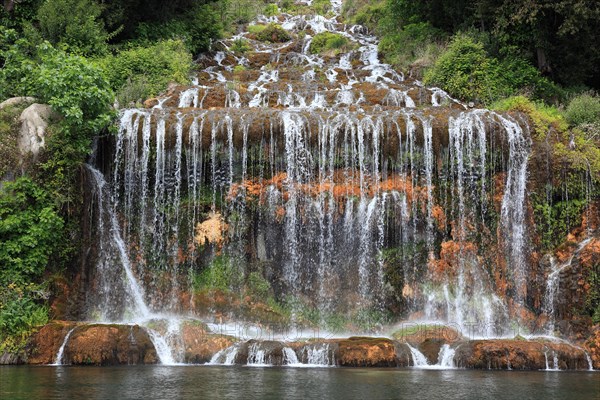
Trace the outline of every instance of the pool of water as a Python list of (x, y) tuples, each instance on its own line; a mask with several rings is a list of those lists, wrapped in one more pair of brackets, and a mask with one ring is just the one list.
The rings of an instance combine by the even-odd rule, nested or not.
[(600, 372), (542, 372), (453, 370), (317, 368), (277, 368), (194, 366), (67, 367), (48, 367), (13, 366), (0, 368), (0, 400), (35, 399), (266, 399), (445, 399), (478, 399), (491, 398), (495, 400), (510, 399), (580, 399), (591, 400), (600, 399)]

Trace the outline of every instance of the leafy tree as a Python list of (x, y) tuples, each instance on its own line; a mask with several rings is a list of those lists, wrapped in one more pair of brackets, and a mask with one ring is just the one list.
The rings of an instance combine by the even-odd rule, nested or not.
[(67, 46), (70, 51), (87, 56), (106, 53), (107, 49), (108, 34), (104, 27), (104, 22), (99, 18), (102, 12), (100, 5), (95, 0), (46, 0), (37, 11), (37, 17), (43, 37), (55, 45)]

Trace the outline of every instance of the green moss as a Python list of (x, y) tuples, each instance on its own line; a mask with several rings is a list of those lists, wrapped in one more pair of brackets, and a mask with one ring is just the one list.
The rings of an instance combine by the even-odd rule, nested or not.
[(254, 25), (249, 25), (247, 28), (248, 32), (252, 34), (258, 34), (265, 30), (267, 26), (268, 25), (260, 24), (252, 24)]
[(539, 138), (545, 138), (549, 132), (565, 132), (568, 126), (562, 114), (556, 107), (550, 106), (540, 102), (535, 102), (524, 96), (513, 96), (493, 103), (490, 108), (497, 111), (504, 112), (515, 111), (524, 113), (528, 115), (532, 122), (535, 135)]
[(239, 286), (240, 280), (239, 275), (230, 258), (225, 256), (216, 256), (208, 266), (204, 268), (201, 272), (193, 277), (193, 285), (196, 290), (213, 290), (215, 289), (227, 292)]

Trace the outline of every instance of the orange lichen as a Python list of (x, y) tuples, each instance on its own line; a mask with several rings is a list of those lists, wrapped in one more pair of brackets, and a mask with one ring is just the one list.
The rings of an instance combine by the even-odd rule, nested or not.
[(207, 243), (214, 244), (220, 246), (224, 241), (224, 233), (228, 227), (219, 213), (211, 213), (208, 219), (201, 223), (197, 224), (196, 229), (196, 234), (194, 240), (196, 244), (203, 245)]

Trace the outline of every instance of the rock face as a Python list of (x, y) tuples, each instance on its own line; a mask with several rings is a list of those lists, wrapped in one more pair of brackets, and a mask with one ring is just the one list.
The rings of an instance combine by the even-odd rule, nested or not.
[(593, 364), (593, 369), (600, 369), (600, 324), (596, 324), (592, 330), (592, 333), (588, 339), (585, 344), (587, 349), (589, 350), (589, 355), (591, 360)]
[(397, 366), (395, 346), (392, 340), (384, 338), (356, 337), (352, 337), (346, 340), (339, 341), (339, 345), (337, 361), (338, 365), (352, 367), (393, 367)]
[[(562, 343), (513, 340), (476, 340), (472, 341), (459, 343), (456, 349), (454, 361), (458, 367), (480, 369), (540, 370), (550, 368), (565, 370), (587, 370), (589, 366), (583, 349)], [(554, 355), (558, 361), (558, 365), (554, 365)]]
[(45, 145), (46, 130), (48, 126), (48, 122), (53, 115), (52, 108), (48, 105), (34, 103), (25, 109), (20, 116), (21, 129), (18, 143), (20, 152), (24, 156), (31, 153), (35, 161), (41, 150)]
[(131, 364), (152, 364), (157, 363), (158, 359), (156, 351), (148, 334), (144, 329), (136, 325), (88, 325), (75, 328), (66, 346), (63, 358), (63, 364), (82, 365), (108, 365)]
[(51, 364), (56, 362), (56, 356), (68, 332), (76, 326), (74, 322), (54, 321), (41, 328), (37, 333), (33, 335), (28, 344), (27, 349), (27, 363), (36, 365), (43, 364)]
[(10, 98), (0, 103), (0, 110), (6, 108), (6, 107), (17, 106), (26, 103), (32, 103), (36, 101), (36, 99), (32, 97), (13, 97), (15, 98)]
[(214, 354), (232, 345), (234, 341), (233, 337), (217, 334), (212, 334), (207, 331), (204, 326), (185, 324), (182, 328), (182, 339), (184, 347), (184, 359), (186, 363), (201, 364), (209, 362)]

